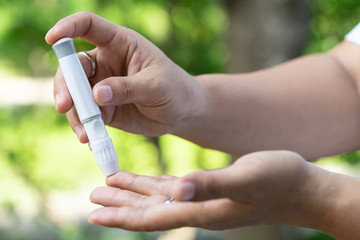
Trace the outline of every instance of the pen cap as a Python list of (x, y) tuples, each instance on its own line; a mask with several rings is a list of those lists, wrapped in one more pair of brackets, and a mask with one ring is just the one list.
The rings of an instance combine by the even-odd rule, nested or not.
[(76, 54), (76, 52), (72, 38), (63, 38), (54, 43), (52, 47), (58, 59), (62, 59), (61, 58), (72, 54)]
[(119, 168), (117, 156), (111, 138), (107, 138), (105, 139), (94, 143), (90, 143), (91, 149), (94, 155), (98, 165), (102, 171), (105, 176), (108, 176), (113, 174), (119, 171)]
[(90, 142), (90, 146), (97, 163), (106, 177), (114, 173), (119, 171), (118, 158), (111, 139), (109, 137), (102, 119), (100, 115), (96, 117), (91, 119), (83, 124), (83, 125), (88, 136)]
[(100, 110), (98, 106), (95, 102), (92, 94), (92, 90), (90, 84), (86, 75), (76, 52), (72, 38), (63, 38), (56, 42), (52, 47), (59, 61), (60, 67), (66, 82), (67, 87), (69, 91), (76, 109), (78, 115), (81, 122), (92, 117), (96, 116), (101, 114)]

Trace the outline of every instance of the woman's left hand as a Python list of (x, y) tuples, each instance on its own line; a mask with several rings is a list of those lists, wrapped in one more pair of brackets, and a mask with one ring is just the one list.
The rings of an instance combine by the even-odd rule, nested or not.
[[(327, 176), (329, 172), (325, 171), (306, 161), (296, 153), (285, 151), (268, 151), (255, 153), (243, 156), (232, 165), (226, 168), (208, 171), (201, 170), (180, 178), (169, 176), (153, 177), (137, 175), (126, 172), (120, 172), (107, 178), (107, 187), (100, 187), (94, 190), (91, 195), (91, 201), (105, 207), (95, 210), (89, 217), (89, 223), (138, 231), (153, 231), (164, 230), (188, 226), (209, 229), (224, 229), (252, 225), (275, 223), (282, 223), (315, 228), (319, 228), (318, 223), (323, 221), (327, 206), (321, 198), (327, 195), (322, 191), (328, 188)], [(172, 203), (165, 204), (165, 200), (171, 196), (175, 199)]]

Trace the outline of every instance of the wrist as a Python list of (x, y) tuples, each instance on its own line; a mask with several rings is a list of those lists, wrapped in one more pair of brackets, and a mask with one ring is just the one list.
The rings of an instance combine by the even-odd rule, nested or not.
[(206, 125), (206, 115), (208, 111), (209, 107), (209, 92), (207, 91), (206, 84), (203, 77), (199, 76), (192, 76), (188, 73), (189, 84), (190, 82), (189, 93), (184, 101), (188, 104), (185, 105), (186, 112), (173, 133), (173, 134), (181, 137), (187, 139), (192, 139), (202, 131), (202, 126)]
[(328, 195), (323, 197), (329, 202), (325, 218), (323, 219), (323, 223), (320, 227), (319, 230), (330, 234), (339, 239), (359, 239), (360, 233), (360, 229), (356, 228), (358, 224), (357, 223), (359, 219), (360, 213), (359, 201), (360, 197), (360, 179), (340, 174), (329, 172)]
[(332, 188), (333, 182), (333, 178), (332, 173), (322, 169), (316, 166), (311, 163), (307, 163), (308, 167), (307, 176), (302, 185), (302, 191), (299, 192), (303, 195), (298, 196), (299, 206), (297, 217), (295, 221), (295, 225), (315, 229), (322, 231), (325, 231), (325, 227), (329, 225), (328, 218), (328, 214), (333, 204), (333, 200), (336, 196), (336, 189)]
[(292, 175), (297, 175), (290, 184), (287, 194), (283, 196), (279, 196), (279, 200), (275, 209), (276, 213), (271, 221), (272, 222), (280, 224), (285, 224), (309, 228), (316, 229), (324, 232), (323, 225), (326, 225), (325, 221), (327, 218), (327, 210), (331, 204), (330, 201), (335, 194), (331, 188), (328, 180), (331, 178), (330, 173), (310, 163), (304, 162), (296, 167), (297, 169)]
[[(343, 175), (327, 171), (316, 166), (311, 163), (307, 163), (308, 168), (301, 184), (300, 190), (296, 191), (295, 202), (292, 207), (292, 211), (287, 213), (288, 218), (283, 223), (314, 229), (321, 231), (341, 239), (353, 239), (355, 235), (360, 233), (355, 233), (354, 224), (360, 214), (360, 210), (356, 209), (360, 195), (353, 192), (360, 192), (353, 186), (360, 184), (356, 179)], [(351, 214), (354, 217), (351, 219)]]

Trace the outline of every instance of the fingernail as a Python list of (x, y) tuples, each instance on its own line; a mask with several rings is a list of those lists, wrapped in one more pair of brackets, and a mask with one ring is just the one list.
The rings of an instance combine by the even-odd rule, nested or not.
[(83, 132), (81, 127), (78, 126), (74, 128), (74, 132), (75, 132), (79, 140), (80, 140), (82, 133)]
[(193, 199), (195, 195), (195, 184), (190, 182), (186, 182), (182, 184), (181, 191), (181, 201), (188, 201)]
[(100, 100), (102, 103), (106, 103), (111, 101), (113, 97), (112, 89), (108, 86), (104, 85), (105, 86), (99, 86), (98, 92), (99, 94)]
[(63, 97), (59, 94), (56, 94), (55, 99), (55, 107), (57, 111), (57, 107), (60, 102), (61, 102), (62, 98)]

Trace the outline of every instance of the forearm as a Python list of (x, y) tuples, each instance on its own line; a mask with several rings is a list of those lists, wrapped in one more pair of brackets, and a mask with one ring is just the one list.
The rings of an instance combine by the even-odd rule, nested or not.
[(360, 234), (360, 230), (358, 227), (360, 216), (360, 205), (359, 201), (360, 197), (360, 179), (347, 176), (343, 175), (338, 175), (333, 177), (337, 179), (338, 196), (334, 196), (334, 209), (330, 209), (331, 213), (328, 215), (329, 226), (325, 231), (333, 235), (339, 239), (359, 239)]
[(304, 191), (301, 191), (296, 198), (297, 204), (293, 204), (293, 209), (286, 214), (286, 219), (283, 223), (315, 229), (331, 235), (338, 239), (351, 240), (359, 239), (360, 233), (360, 229), (357, 228), (360, 217), (360, 206), (359, 202), (360, 196), (360, 179), (340, 174), (330, 172), (316, 167), (312, 167), (307, 179), (302, 182)]
[(196, 78), (203, 85), (205, 92), (206, 104), (203, 104), (201, 113), (192, 118), (189, 118), (177, 134), (182, 137), (206, 147), (214, 148), (237, 155), (260, 150), (286, 149), (300, 153), (308, 159), (313, 159), (327, 155), (331, 155), (356, 149), (360, 146), (360, 103), (357, 88), (352, 74), (338, 61), (334, 55), (328, 54), (324, 55), (313, 55), (305, 57), (265, 70), (247, 74), (229, 75), (203, 75)]

